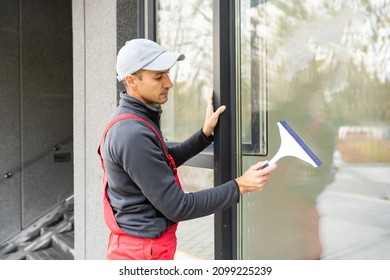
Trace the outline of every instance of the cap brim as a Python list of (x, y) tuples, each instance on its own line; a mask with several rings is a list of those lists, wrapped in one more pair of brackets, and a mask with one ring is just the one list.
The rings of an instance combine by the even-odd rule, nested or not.
[(176, 61), (180, 61), (185, 59), (185, 58), (184, 54), (168, 52), (164, 52), (159, 56), (151, 62), (142, 68), (142, 69), (156, 71), (161, 71), (170, 69), (176, 62)]

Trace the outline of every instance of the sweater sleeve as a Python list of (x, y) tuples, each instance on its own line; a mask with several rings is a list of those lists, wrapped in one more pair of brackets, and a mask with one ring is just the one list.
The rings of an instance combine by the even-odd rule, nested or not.
[(168, 148), (169, 152), (175, 161), (176, 165), (179, 166), (194, 156), (201, 152), (210, 145), (213, 141), (213, 136), (208, 137), (203, 134), (202, 128), (196, 132), (190, 137), (186, 140), (175, 146)]
[[(218, 211), (229, 207), (237, 203), (239, 199), (239, 189), (234, 180), (214, 188), (192, 193), (186, 193), (180, 188), (176, 182), (172, 171), (165, 160), (165, 156), (161, 149), (158, 139), (152, 130), (146, 127), (140, 128), (144, 124), (137, 123), (132, 125), (132, 129), (120, 129), (120, 133), (116, 133), (116, 136), (120, 138), (113, 147), (111, 152), (113, 157), (117, 159), (129, 176), (140, 189), (149, 202), (165, 216), (172, 221), (181, 221), (200, 217), (212, 214)], [(188, 156), (190, 148), (186, 145), (191, 145), (191, 140), (183, 145), (180, 152)], [(135, 127), (138, 133), (131, 132)], [(124, 125), (127, 121), (123, 121), (120, 125)]]

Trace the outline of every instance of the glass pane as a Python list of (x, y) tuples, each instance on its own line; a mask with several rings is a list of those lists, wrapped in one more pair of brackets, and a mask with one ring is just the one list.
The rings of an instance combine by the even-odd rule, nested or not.
[[(255, 14), (249, 14), (241, 18), (241, 28), (236, 31), (238, 37), (241, 38), (241, 43), (238, 48), (239, 65), (241, 65), (240, 74), (240, 79), (236, 82), (239, 86), (239, 96), (242, 114), (241, 116), (242, 136), (242, 149), (245, 154), (252, 154), (267, 155), (267, 101), (266, 78), (266, 36), (259, 36), (259, 32), (265, 32), (265, 19), (264, 14)], [(252, 0), (250, 5), (258, 5), (258, 1), (254, 4)]]
[[(177, 232), (178, 244), (175, 259), (191, 259), (214, 260), (214, 215), (209, 215), (198, 219), (180, 222)], [(213, 183), (214, 177), (212, 169), (208, 169), (185, 166), (180, 166), (178, 170), (183, 188), (186, 192), (192, 192), (199, 191), (203, 189), (213, 187)]]
[(187, 1), (173, 0), (159, 0), (157, 3), (157, 40), (163, 47), (170, 51), (175, 51), (184, 53), (186, 57), (184, 61), (177, 62), (170, 72), (170, 77), (174, 85), (170, 91), (169, 100), (163, 107), (164, 113), (162, 116), (161, 127), (165, 137), (170, 141), (180, 141), (184, 140), (202, 127), (205, 113), (207, 96), (211, 92), (213, 79), (212, 72), (213, 61), (212, 28), (212, 0), (191, 0)]
[[(183, 141), (203, 126), (206, 107), (207, 97), (212, 90), (213, 74), (212, 13), (212, 0), (191, 0), (187, 1), (173, 0), (157, 0), (157, 41), (167, 50), (185, 53), (186, 59), (177, 63), (170, 71), (170, 78), (175, 86), (170, 90), (169, 101), (163, 107), (163, 112), (161, 122), (161, 127), (165, 137), (170, 141)], [(177, 234), (178, 244), (176, 259), (214, 259), (214, 219), (211, 215), (206, 217), (180, 223)], [(183, 166), (178, 169), (184, 191), (191, 192), (213, 187), (213, 169), (200, 168)]]
[[(240, 39), (241, 50), (245, 50), (247, 57), (256, 49), (255, 42), (266, 41), (266, 81), (268, 130), (267, 140), (268, 156), (242, 156), (243, 171), (258, 160), (271, 159), (281, 145), (277, 121), (284, 119), (324, 163), (318, 169), (296, 158), (290, 157), (282, 158), (267, 187), (263, 192), (246, 196), (241, 201), (241, 215), (242, 259), (390, 259), (390, 113), (388, 109), (390, 105), (390, 1), (339, 1), (323, 0), (267, 1), (242, 0), (240, 6), (240, 23), (257, 36), (258, 40), (250, 40), (249, 33), (242, 32)], [(247, 110), (242, 109), (242, 143), (257, 127), (250, 126), (251, 118)], [(250, 64), (241, 63), (241, 76), (247, 80)], [(253, 97), (248, 89), (242, 86), (241, 93), (247, 100)], [(243, 102), (243, 106), (247, 106), (248, 101)]]

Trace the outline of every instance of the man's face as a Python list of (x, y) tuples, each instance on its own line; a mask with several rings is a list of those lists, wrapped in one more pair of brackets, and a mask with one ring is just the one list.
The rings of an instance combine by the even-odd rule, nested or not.
[(169, 70), (162, 71), (158, 71), (142, 70), (141, 75), (134, 75), (134, 80), (135, 86), (131, 92), (131, 96), (132, 95), (151, 107), (155, 107), (158, 105), (166, 103), (168, 100), (168, 93), (169, 89), (173, 87), (173, 85), (168, 75)]

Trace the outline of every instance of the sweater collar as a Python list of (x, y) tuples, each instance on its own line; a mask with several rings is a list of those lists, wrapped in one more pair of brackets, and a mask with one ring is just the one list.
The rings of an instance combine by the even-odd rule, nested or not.
[(145, 115), (159, 127), (160, 115), (161, 117), (162, 110), (161, 106), (155, 107), (157, 108), (152, 107), (133, 97), (128, 95), (126, 91), (122, 91), (120, 94), (120, 98), (119, 107), (121, 107), (125, 109), (129, 109), (138, 113), (142, 115)]

